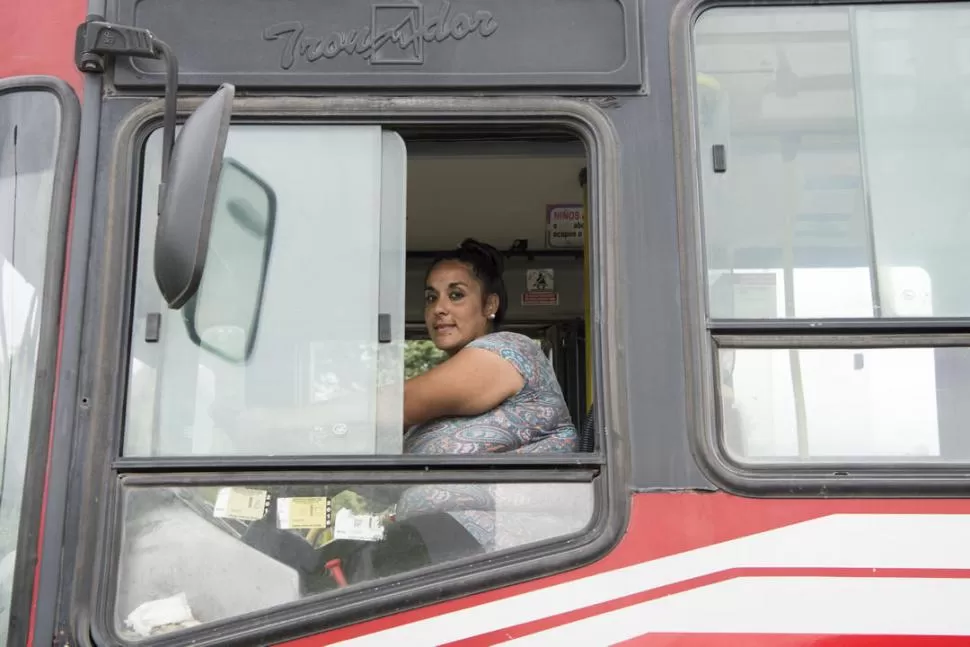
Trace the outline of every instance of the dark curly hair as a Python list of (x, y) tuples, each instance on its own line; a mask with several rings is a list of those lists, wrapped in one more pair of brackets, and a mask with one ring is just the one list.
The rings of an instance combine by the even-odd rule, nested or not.
[(507, 292), (503, 277), (504, 269), (504, 257), (495, 247), (468, 237), (456, 249), (443, 252), (437, 255), (433, 260), (428, 269), (425, 278), (425, 282), (432, 271), (440, 262), (454, 260), (465, 264), (471, 268), (472, 272), (482, 286), (483, 302), (490, 295), (495, 294), (498, 299), (498, 308), (492, 321), (495, 331), (499, 328), (503, 321), (506, 313), (508, 301)]

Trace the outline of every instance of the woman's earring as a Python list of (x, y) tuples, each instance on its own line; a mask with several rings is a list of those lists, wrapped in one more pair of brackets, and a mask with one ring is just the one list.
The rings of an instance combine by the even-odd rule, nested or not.
[(495, 315), (496, 314), (492, 313), (488, 315), (489, 320), (490, 319), (493, 320), (495, 319)]

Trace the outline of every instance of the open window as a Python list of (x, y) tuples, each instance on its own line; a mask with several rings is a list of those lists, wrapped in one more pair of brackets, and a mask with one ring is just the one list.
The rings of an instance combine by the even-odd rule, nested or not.
[(585, 147), (571, 134), (498, 136), (478, 141), (419, 132), (409, 133), (406, 313), (409, 355), (405, 360), (427, 365), (425, 358), (442, 357), (427, 342), (422, 295), (428, 266), (436, 254), (454, 247), (467, 236), (493, 245), (504, 253), (509, 306), (502, 330), (517, 332), (536, 341), (553, 364), (573, 420), (582, 421), (586, 410), (585, 323), (586, 282), (584, 262), (583, 225), (584, 188), (579, 178), (587, 163)]
[(427, 341), (423, 313), (424, 278), (431, 256), (472, 236), (503, 251), (510, 306), (505, 328), (530, 336), (553, 365), (575, 426), (582, 427), (589, 404), (586, 354), (585, 169), (589, 168), (588, 143), (563, 126), (443, 127), (392, 123), (382, 123), (239, 122), (228, 126), (215, 188), (206, 249), (182, 260), (190, 267), (204, 257), (202, 271), (180, 273), (197, 286), (175, 300), (157, 275), (159, 265), (177, 258), (175, 245), (160, 253), (165, 214), (157, 215), (165, 133), (146, 131), (140, 153), (139, 229), (124, 429), (115, 501), (118, 525), (104, 546), (111, 568), (102, 602), (102, 626), (125, 643), (203, 626), (236, 626), (251, 615), (315, 600), (314, 613), (328, 613), (360, 595), (376, 596), (391, 581), (404, 588), (450, 568), (452, 585), (494, 570), (494, 564), (527, 563), (539, 551), (549, 555), (588, 532), (597, 520), (596, 491), (604, 476), (602, 451), (554, 456), (420, 456), (403, 454), (403, 380), (441, 359)]

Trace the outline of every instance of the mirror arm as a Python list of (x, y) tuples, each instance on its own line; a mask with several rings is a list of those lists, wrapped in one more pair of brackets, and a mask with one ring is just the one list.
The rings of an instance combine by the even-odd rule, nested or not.
[(164, 42), (156, 37), (147, 29), (105, 22), (102, 16), (92, 15), (77, 27), (75, 47), (75, 62), (78, 69), (86, 73), (103, 73), (108, 57), (124, 55), (136, 58), (161, 59), (166, 67), (165, 106), (163, 129), (163, 156), (159, 197), (159, 212), (164, 204), (165, 188), (168, 178), (171, 155), (174, 145), (176, 121), (176, 103), (178, 88), (178, 61), (172, 49)]
[[(160, 57), (166, 65), (166, 87), (163, 129), (163, 140), (160, 197), (165, 195), (164, 189), (168, 181), (171, 156), (174, 146), (176, 122), (176, 108), (178, 89), (178, 61), (172, 49), (161, 40), (154, 38), (154, 42)], [(164, 201), (159, 200), (159, 213)]]

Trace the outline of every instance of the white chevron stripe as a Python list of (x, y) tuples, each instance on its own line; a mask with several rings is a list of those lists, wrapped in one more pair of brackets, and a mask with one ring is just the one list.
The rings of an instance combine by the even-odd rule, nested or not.
[(970, 569), (970, 515), (840, 514), (807, 521), (611, 571), (444, 614), (337, 643), (343, 647), (385, 647), (388, 641), (414, 646), (442, 644), (568, 612), (658, 587), (733, 568), (746, 567), (770, 567)]
[(510, 647), (580, 644), (589, 647), (608, 645), (652, 633), (757, 633), (933, 635), (970, 635), (970, 616), (964, 604), (970, 594), (970, 579), (813, 577), (753, 577), (730, 580), (627, 607), (501, 643)]

